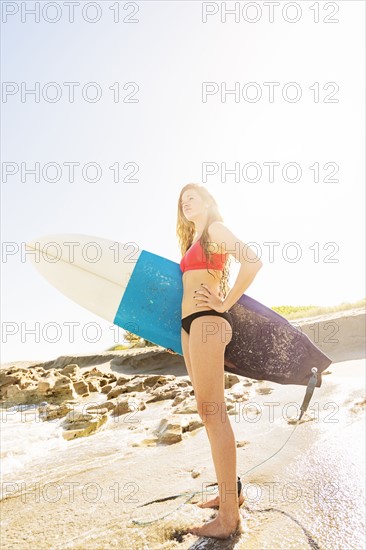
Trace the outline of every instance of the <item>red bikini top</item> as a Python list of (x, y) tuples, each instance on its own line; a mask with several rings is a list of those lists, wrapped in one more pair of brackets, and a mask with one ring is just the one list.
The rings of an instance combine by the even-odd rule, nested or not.
[(211, 254), (211, 263), (209, 260), (206, 267), (206, 257), (203, 250), (199, 240), (186, 252), (186, 253), (182, 258), (180, 264), (180, 268), (183, 273), (188, 270), (205, 269), (223, 270), (226, 259), (226, 253), (222, 254), (221, 253)]

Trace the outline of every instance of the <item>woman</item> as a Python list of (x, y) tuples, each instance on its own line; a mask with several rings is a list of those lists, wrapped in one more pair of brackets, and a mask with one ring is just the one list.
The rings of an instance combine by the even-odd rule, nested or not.
[[(182, 315), (182, 324), (181, 335), (184, 360), (194, 391), (198, 412), (205, 426), (209, 439), (219, 490), (219, 497), (200, 506), (208, 508), (219, 504), (219, 513), (215, 519), (200, 526), (191, 527), (188, 532), (200, 536), (226, 538), (236, 532), (242, 532), (239, 507), (244, 501), (242, 494), (238, 497), (238, 487), (236, 473), (236, 442), (230, 421), (226, 411), (224, 392), (224, 355), (226, 346), (232, 338), (232, 319), (229, 310), (247, 289), (262, 265), (261, 261), (252, 250), (233, 234), (224, 223), (215, 200), (205, 187), (197, 184), (187, 184), (181, 191), (178, 204), (177, 235), (183, 257), (180, 264), (183, 284)], [(228, 294), (229, 254), (235, 257), (241, 264), (235, 284)]]

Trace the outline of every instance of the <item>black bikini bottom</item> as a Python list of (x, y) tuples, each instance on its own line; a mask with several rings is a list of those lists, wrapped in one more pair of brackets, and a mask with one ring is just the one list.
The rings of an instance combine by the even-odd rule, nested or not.
[(193, 320), (197, 317), (204, 315), (213, 315), (222, 317), (226, 319), (229, 323), (231, 327), (233, 327), (233, 323), (231, 314), (228, 312), (218, 312), (214, 310), (204, 310), (206, 311), (193, 312), (195, 313), (189, 315), (182, 319), (181, 320), (181, 325), (185, 331), (189, 334), (190, 332), (190, 327)]

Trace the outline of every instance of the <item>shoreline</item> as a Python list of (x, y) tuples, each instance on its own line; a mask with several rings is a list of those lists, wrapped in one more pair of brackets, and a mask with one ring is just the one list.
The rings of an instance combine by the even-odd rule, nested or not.
[[(29, 473), (6, 477), (5, 483), (17, 483), (18, 493), (10, 486), (8, 497), (2, 501), (3, 538), (8, 548), (23, 548), (26, 540), (40, 548), (64, 548), (97, 550), (148, 547), (169, 549), (189, 547), (198, 538), (184, 533), (184, 529), (193, 523), (208, 521), (215, 511), (199, 509), (194, 503), (209, 498), (203, 487), (216, 479), (206, 432), (202, 426), (184, 434), (180, 441), (149, 446), (146, 442), (165, 418), (174, 425), (179, 415), (173, 409), (173, 399), (147, 404), (147, 410), (137, 411), (135, 420), (140, 420), (133, 429), (120, 418), (93, 435), (68, 442), (52, 458), (40, 456), (36, 476), (33, 468), (28, 469)], [(294, 427), (290, 420), (294, 409), (287, 409), (290, 403), (301, 403), (304, 391), (302, 387), (288, 387), (269, 382), (255, 382), (244, 388), (249, 393), (241, 403), (235, 398), (236, 411), (229, 413), (237, 444), (237, 472), (241, 477), (247, 501), (241, 512), (245, 529), (241, 539), (244, 548), (309, 548), (305, 535), (293, 521), (277, 512), (258, 512), (267, 508), (283, 511), (297, 520), (320, 546), (338, 549), (362, 546), (363, 463), (365, 402), (362, 385), (364, 370), (363, 360), (332, 364), (321, 388), (316, 388), (309, 412), (283, 447)], [(199, 493), (187, 504), (183, 497), (141, 508), (136, 506), (155, 499), (195, 491)], [(254, 423), (255, 413), (246, 417), (240, 412), (248, 403), (261, 407), (262, 413)], [(215, 544), (212, 539), (200, 539), (203, 548), (221, 548), (222, 542)], [(278, 403), (271, 421), (270, 408), (264, 404), (270, 402)], [(153, 524), (135, 525), (131, 520), (144, 521), (157, 520)], [(237, 383), (225, 392), (228, 398), (238, 389)], [(95, 492), (86, 493), (86, 487), (98, 488), (99, 497), (95, 500)], [(332, 487), (336, 488), (335, 500), (327, 502)], [(194, 413), (187, 413), (186, 417), (197, 417)], [(26, 491), (21, 492), (21, 483), (25, 484)], [(334, 402), (338, 408), (328, 408)], [(116, 487), (121, 495), (116, 498)], [(348, 453), (351, 444), (354, 453)], [(70, 487), (75, 488), (71, 498)]]
[[(2, 367), (0, 374), (6, 388), (15, 387), (13, 377), (18, 376), (23, 389), (11, 390), (12, 404), (37, 383), (37, 404), (6, 408), (10, 400), (3, 400), (2, 458), (3, 462), (2, 539), (8, 549), (21, 549), (30, 544), (40, 549), (97, 550), (131, 548), (161, 548), (165, 550), (193, 547), (197, 537), (184, 532), (188, 526), (209, 520), (217, 511), (197, 507), (194, 503), (209, 498), (207, 484), (215, 483), (216, 478), (208, 437), (197, 411), (192, 387), (182, 357), (170, 354), (160, 347), (86, 355), (61, 356), (54, 360), (21, 367), (11, 363)], [(306, 387), (250, 379), (225, 372), (225, 400), (237, 447), (237, 474), (241, 476), (245, 499), (241, 512), (244, 530), (238, 548), (309, 549), (307, 534), (322, 548), (362, 547), (365, 541), (362, 519), (365, 502), (364, 484), (365, 472), (364, 465), (365, 369), (363, 360), (354, 356), (364, 355), (364, 312), (346, 311), (339, 316), (303, 324), (304, 333), (319, 335), (329, 327), (338, 329), (338, 342), (333, 342), (333, 352), (326, 355), (343, 358), (332, 363), (324, 373), (322, 386), (315, 389), (309, 408), (298, 425), (294, 424)], [(186, 504), (187, 496), (139, 508), (142, 503), (186, 492), (198, 493)], [(224, 548), (226, 542), (200, 538), (199, 548)]]

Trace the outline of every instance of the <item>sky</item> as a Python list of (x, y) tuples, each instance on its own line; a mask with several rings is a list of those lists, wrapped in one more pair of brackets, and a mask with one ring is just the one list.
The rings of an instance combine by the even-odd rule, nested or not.
[[(364, 2), (354, 1), (328, 3), (297, 2), (298, 13), (281, 1), (272, 19), (264, 2), (257, 2), (257, 14), (242, 1), (236, 16), (221, 12), (222, 2), (106, 2), (80, 2), (72, 16), (63, 2), (41, 3), (35, 22), (35, 2), (2, 2), (1, 62), (2, 66), (1, 300), (1, 362), (52, 359), (60, 355), (97, 353), (123, 341), (123, 331), (117, 334), (111, 325), (67, 298), (47, 282), (20, 252), (25, 243), (47, 235), (84, 234), (126, 243), (135, 242), (139, 247), (177, 262), (181, 260), (175, 232), (178, 196), (182, 187), (189, 182), (204, 184), (216, 199), (225, 223), (240, 239), (254, 248), (264, 264), (246, 293), (269, 307), (284, 305), (310, 305), (331, 306), (365, 297), (364, 89)], [(44, 332), (45, 326), (58, 322), (59, 336)], [(86, 331), (89, 323), (99, 324), (100, 332)], [(73, 338), (67, 328), (70, 322), (77, 323)], [(233, 264), (232, 283), (240, 266)], [(226, 2), (226, 8), (233, 9), (235, 2)]]

